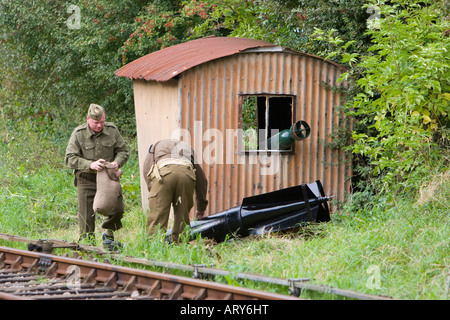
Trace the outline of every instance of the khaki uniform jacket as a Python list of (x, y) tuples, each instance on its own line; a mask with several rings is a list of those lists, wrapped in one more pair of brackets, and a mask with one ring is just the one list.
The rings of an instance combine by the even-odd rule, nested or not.
[(208, 182), (204, 172), (200, 165), (196, 163), (196, 160), (194, 151), (190, 146), (183, 142), (168, 139), (166, 140), (162, 140), (151, 146), (144, 162), (143, 171), (148, 190), (150, 191), (152, 182), (148, 174), (153, 164), (157, 163), (161, 160), (170, 158), (175, 159), (185, 159), (191, 162), (195, 170), (196, 182), (195, 190), (197, 210), (200, 211), (205, 211), (208, 204), (208, 201), (206, 197), (207, 193), (207, 186)]
[(65, 156), (65, 165), (71, 169), (78, 170), (89, 171), (90, 163), (99, 159), (103, 159), (109, 162), (116, 161), (121, 168), (129, 158), (129, 154), (128, 149), (117, 127), (112, 122), (106, 122), (101, 132), (97, 134), (92, 133), (87, 123), (75, 128), (69, 140)]

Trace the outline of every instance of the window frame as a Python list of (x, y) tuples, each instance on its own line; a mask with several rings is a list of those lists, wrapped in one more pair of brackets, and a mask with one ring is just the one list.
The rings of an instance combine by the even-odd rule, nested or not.
[[(238, 154), (248, 154), (246, 155), (263, 153), (266, 154), (274, 153), (287, 154), (287, 155), (295, 153), (295, 143), (288, 149), (267, 149), (267, 142), (270, 136), (268, 131), (269, 121), (270, 98), (292, 98), (292, 103), (290, 109), (290, 127), (295, 123), (296, 116), (296, 112), (297, 96), (293, 94), (285, 94), (263, 93), (238, 93), (239, 107), (239, 118), (238, 125), (239, 129), (238, 142)], [(266, 145), (264, 149), (260, 149), (260, 143), (258, 140), (258, 149), (246, 149), (244, 145), (243, 112), (243, 108), (244, 100), (248, 97), (265, 97), (265, 123), (263, 129), (265, 133), (264, 141)], [(257, 116), (258, 118), (258, 110), (256, 110)], [(260, 126), (258, 123), (258, 131)], [(281, 131), (286, 129), (282, 129)]]

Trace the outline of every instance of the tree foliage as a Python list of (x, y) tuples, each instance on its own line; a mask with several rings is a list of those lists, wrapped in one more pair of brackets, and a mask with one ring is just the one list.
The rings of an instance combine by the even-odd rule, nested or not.
[(185, 42), (191, 39), (210, 35), (227, 36), (229, 32), (222, 30), (211, 29), (199, 33), (194, 37), (192, 30), (199, 24), (203, 24), (214, 11), (216, 7), (214, 3), (192, 0), (184, 1), (159, 1), (151, 2), (135, 17), (132, 26), (133, 30), (123, 44), (121, 59), (123, 65), (144, 55), (172, 45)]
[(119, 50), (131, 32), (130, 22), (140, 11), (144, 1), (130, 0), (120, 1), (80, 0), (75, 7), (72, 1), (53, 1), (41, 0), (21, 2), (6, 0), (1, 3), (0, 17), (2, 44), (2, 66), (8, 76), (3, 79), (2, 85), (7, 88), (6, 95), (14, 94), (15, 103), (22, 105), (17, 111), (24, 116), (41, 112), (50, 112), (54, 113), (63, 108), (65, 112), (85, 112), (88, 104), (94, 102), (105, 105), (116, 118), (122, 113), (125, 120), (127, 113), (132, 113), (132, 101), (131, 84), (127, 81), (114, 76), (113, 72), (121, 66)]
[(450, 86), (450, 41), (448, 35), (450, 28), (448, 12), (443, 1), (434, 2), (396, 0), (386, 1), (377, 0), (367, 3), (379, 10), (380, 16), (366, 32), (371, 38), (372, 44), (365, 54), (348, 51), (349, 46), (354, 42), (346, 42), (333, 34), (334, 30), (326, 32), (316, 29), (316, 38), (320, 41), (324, 40), (337, 46), (339, 50), (330, 52), (329, 57), (340, 55), (351, 71), (342, 76), (346, 78), (352, 77), (361, 91), (349, 102), (350, 113), (358, 119), (360, 125), (365, 125), (366, 130), (353, 133), (354, 143), (351, 147), (354, 153), (368, 156), (374, 175), (380, 175), (388, 187), (398, 186), (405, 190), (418, 187), (419, 183), (440, 163), (445, 166), (449, 164), (448, 137)]
[(211, 30), (225, 30), (230, 36), (255, 38), (268, 41), (276, 44), (311, 53), (319, 53), (325, 44), (327, 48), (329, 44), (309, 41), (315, 27), (323, 29), (335, 28), (339, 35), (348, 40), (355, 39), (359, 48), (367, 47), (368, 37), (364, 35), (366, 23), (369, 15), (362, 7), (364, 0), (280, 0), (276, 1), (264, 0), (208, 0), (212, 8), (208, 16), (204, 21), (193, 28), (192, 33), (200, 36)]
[(384, 182), (408, 184), (412, 181), (418, 181), (438, 160), (448, 165), (449, 81), (448, 58), (449, 24), (448, 1), (414, 0), (141, 0), (87, 0), (69, 1), (41, 0), (27, 1), (1, 0), (0, 5), (0, 65), (4, 76), (0, 80), (1, 114), (7, 113), (9, 119), (32, 117), (49, 124), (46, 130), (54, 130), (53, 118), (66, 118), (73, 114), (84, 115), (88, 104), (94, 102), (104, 105), (111, 116), (125, 130), (134, 135), (134, 111), (132, 85), (129, 80), (116, 77), (113, 72), (125, 64), (154, 51), (189, 40), (212, 35), (257, 38), (302, 51), (323, 56), (347, 65), (349, 69), (348, 78), (353, 85), (348, 91), (349, 113), (356, 118), (352, 151), (368, 160), (370, 164), (363, 169), (385, 178)]
[[(3, 94), (14, 100), (13, 104), (21, 104), (20, 114), (24, 115), (43, 113), (54, 113), (61, 109), (84, 113), (87, 105), (93, 101), (105, 106), (115, 119), (119, 118), (125, 123), (132, 124), (133, 104), (131, 81), (114, 76), (114, 71), (123, 65), (149, 53), (171, 45), (206, 36), (236, 36), (262, 39), (295, 49), (307, 50), (309, 27), (313, 21), (320, 26), (325, 22), (336, 21), (331, 17), (345, 17), (347, 1), (328, 4), (324, 0), (320, 4), (322, 10), (316, 8), (306, 9), (315, 2), (290, 0), (153, 0), (89, 0), (69, 1), (38, 0), (30, 2), (3, 0), (0, 4), (1, 63), (5, 76), (2, 80)], [(338, 22), (342, 27), (353, 20), (347, 19)], [(305, 10), (317, 11), (317, 14), (304, 15)], [(358, 10), (356, 4), (352, 10)]]

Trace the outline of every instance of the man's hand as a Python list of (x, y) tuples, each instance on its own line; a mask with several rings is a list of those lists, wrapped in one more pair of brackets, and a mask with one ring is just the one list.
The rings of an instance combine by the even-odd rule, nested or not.
[(97, 171), (102, 171), (104, 169), (104, 165), (105, 161), (104, 159), (98, 159), (100, 160), (94, 161), (90, 164), (90, 169)]
[(114, 166), (114, 170), (117, 172), (119, 168), (119, 165), (117, 161), (114, 161), (110, 163)]
[(198, 211), (197, 209), (196, 213), (196, 217), (199, 219), (203, 217), (205, 212), (206, 211)]

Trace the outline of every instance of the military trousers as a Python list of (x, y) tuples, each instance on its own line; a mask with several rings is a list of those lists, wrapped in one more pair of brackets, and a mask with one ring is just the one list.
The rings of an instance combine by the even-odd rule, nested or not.
[(170, 164), (159, 169), (161, 181), (154, 177), (152, 183), (149, 195), (149, 211), (147, 219), (148, 233), (153, 234), (160, 228), (165, 231), (168, 226), (169, 216), (171, 207), (173, 206), (174, 222), (171, 233), (172, 241), (177, 242), (186, 225), (190, 224), (189, 213), (193, 205), (193, 197), (195, 190), (196, 178), (193, 168), (185, 165)]
[[(96, 179), (96, 173), (79, 172), (81, 171), (75, 173), (75, 184), (78, 190), (78, 199), (79, 207), (78, 213), (80, 234), (82, 238), (88, 235), (92, 235), (95, 230), (95, 214), (93, 208), (93, 203), (97, 188)], [(110, 229), (114, 231), (122, 228), (121, 218), (123, 217), (123, 198), (121, 193), (118, 202), (122, 204), (121, 206), (114, 210), (107, 216), (102, 225), (102, 228), (106, 229)]]

